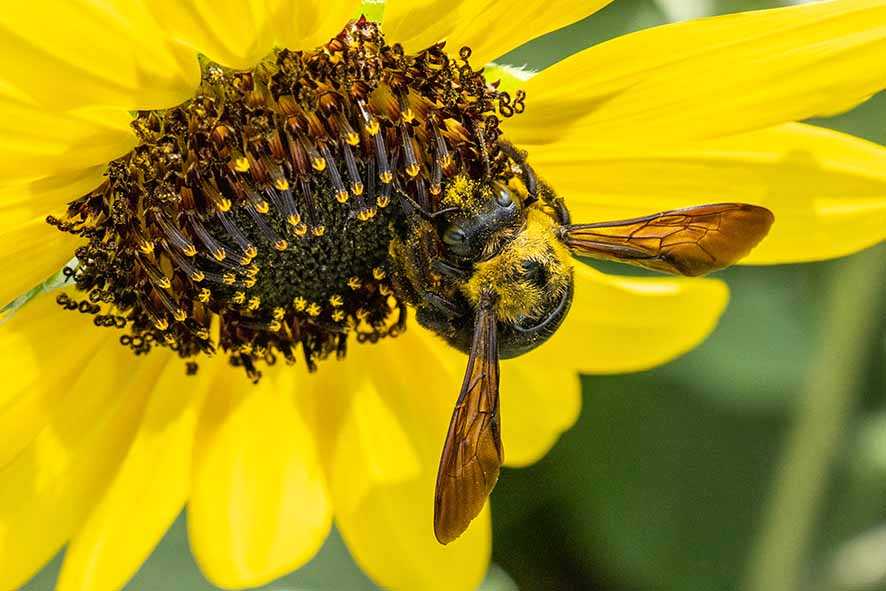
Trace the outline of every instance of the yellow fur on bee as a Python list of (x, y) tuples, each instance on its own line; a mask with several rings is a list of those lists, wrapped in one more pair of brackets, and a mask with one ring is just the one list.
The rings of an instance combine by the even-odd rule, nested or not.
[(457, 174), (449, 183), (445, 191), (443, 202), (444, 206), (449, 207), (456, 207), (470, 211), (476, 211), (484, 203), (488, 202), (492, 197), (492, 189), (488, 183), (483, 183), (472, 180), (466, 174)]
[[(512, 322), (522, 317), (540, 313), (552, 298), (559, 297), (568, 286), (572, 275), (572, 258), (566, 246), (559, 240), (556, 231), (559, 226), (551, 217), (533, 207), (528, 210), (525, 228), (495, 257), (476, 264), (474, 272), (469, 281), (464, 284), (462, 291), (472, 305), (477, 305), (484, 292), (492, 291), (496, 296), (495, 313), (498, 320), (505, 322)], [(523, 264), (528, 261), (538, 262), (547, 272), (548, 280), (544, 288), (539, 288), (526, 278)]]

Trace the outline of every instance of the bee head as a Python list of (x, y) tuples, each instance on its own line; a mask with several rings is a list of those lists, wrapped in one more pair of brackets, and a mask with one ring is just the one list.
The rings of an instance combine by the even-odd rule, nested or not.
[(522, 228), (502, 246), (495, 256), (475, 264), (473, 273), (462, 289), (468, 301), (475, 306), (484, 294), (493, 293), (495, 317), (498, 322), (498, 338), (501, 358), (514, 357), (529, 351), (547, 340), (562, 323), (570, 307), (573, 291), (572, 259), (569, 251), (557, 236), (558, 224), (539, 208), (530, 206), (526, 209)]
[(572, 261), (570, 253), (559, 237), (560, 214), (541, 202), (527, 197), (520, 189), (499, 184), (461, 187), (456, 183), (446, 197), (457, 208), (456, 213), (447, 217), (439, 229), (448, 262), (466, 271), (463, 279), (457, 282), (458, 296), (464, 308), (464, 323), (448, 334), (437, 325), (430, 326), (457, 348), (466, 350), (469, 345), (470, 320), (482, 297), (493, 296), (497, 325), (499, 353), (502, 358), (514, 357), (529, 351), (547, 340), (561, 324), (569, 309), (573, 292)]

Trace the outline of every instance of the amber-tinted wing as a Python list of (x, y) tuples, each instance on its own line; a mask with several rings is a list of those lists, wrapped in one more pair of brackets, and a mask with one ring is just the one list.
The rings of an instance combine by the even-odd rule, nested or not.
[(491, 306), (481, 306), (476, 313), (472, 345), (463, 384), (451, 419), (438, 470), (435, 497), (434, 529), (437, 540), (444, 545), (453, 541), (465, 531), (471, 520), (478, 515), (497, 480), (503, 460), (503, 453), (498, 420), (499, 396), (499, 367), (495, 317)]
[(729, 266), (744, 257), (768, 232), (775, 217), (768, 209), (747, 204), (725, 203), (705, 205), (663, 212), (644, 217), (619, 221), (569, 225), (564, 227), (564, 242), (578, 254), (600, 259), (619, 261), (655, 270), (691, 276), (702, 275)]

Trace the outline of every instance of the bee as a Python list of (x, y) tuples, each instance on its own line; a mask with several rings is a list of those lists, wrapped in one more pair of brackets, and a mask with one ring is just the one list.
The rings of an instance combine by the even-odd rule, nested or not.
[(445, 440), (438, 469), (434, 502), (434, 532), (438, 541), (444, 545), (459, 537), (482, 509), (497, 480), (504, 457), (499, 418), (499, 360), (521, 355), (548, 341), (567, 316), (573, 296), (573, 256), (624, 263), (669, 274), (697, 276), (721, 269), (743, 258), (767, 233), (775, 218), (767, 208), (741, 203), (718, 203), (678, 209), (626, 220), (573, 224), (563, 200), (538, 178), (523, 153), (503, 141), (498, 147), (509, 156), (511, 168), (519, 172), (508, 184), (485, 179), (456, 178), (448, 185), (441, 210), (429, 213), (402, 191), (400, 197), (415, 210), (405, 231), (392, 243), (391, 252), (401, 277), (400, 292), (408, 293), (419, 323), (468, 355), (466, 370)]

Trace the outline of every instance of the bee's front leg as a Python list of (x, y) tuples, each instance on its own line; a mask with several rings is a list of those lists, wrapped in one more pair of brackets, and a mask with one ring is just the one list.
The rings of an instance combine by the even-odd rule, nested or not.
[(469, 304), (458, 295), (456, 300), (452, 300), (437, 293), (426, 291), (422, 295), (422, 301), (416, 308), (416, 319), (420, 325), (434, 332), (445, 340), (452, 346), (464, 352), (468, 351), (470, 344), (471, 329), (473, 318)]
[(431, 308), (435, 313), (447, 318), (454, 318), (462, 315), (461, 309), (458, 304), (439, 294), (431, 291), (423, 291), (421, 294), (423, 305), (419, 306), (419, 311), (425, 308)]
[(431, 264), (431, 269), (441, 275), (458, 282), (467, 282), (470, 278), (470, 271), (466, 269), (451, 264), (441, 259), (436, 259)]

